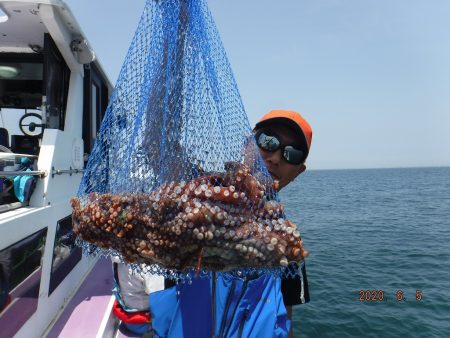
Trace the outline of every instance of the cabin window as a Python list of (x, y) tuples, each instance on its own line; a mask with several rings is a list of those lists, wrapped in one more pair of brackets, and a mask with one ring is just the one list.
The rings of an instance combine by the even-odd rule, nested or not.
[(44, 48), (42, 53), (0, 53), (0, 146), (5, 147), (0, 150), (31, 155), (38, 155), (42, 136), (45, 128), (50, 128), (64, 130), (65, 114), (69, 89), (70, 71), (59, 51), (49, 34), (46, 34), (44, 40)]
[(44, 90), (46, 110), (46, 119), (48, 128), (64, 130), (65, 114), (68, 94), (70, 75), (70, 70), (64, 60), (58, 49), (49, 34), (45, 34), (44, 43), (45, 58), (44, 67)]
[(99, 116), (98, 101), (99, 90), (98, 86), (94, 83), (92, 83), (91, 86), (91, 113), (92, 111), (91, 117), (92, 121), (91, 122), (91, 144), (94, 144), (97, 132), (98, 132), (99, 128)]
[[(0, 109), (9, 109), (8, 113), (15, 114), (23, 114), (25, 109), (40, 109), (42, 104), (43, 84), (43, 59), (41, 55), (30, 55), (5, 53), (0, 55)], [(14, 126), (18, 129), (18, 123)], [(2, 116), (2, 121), (6, 118)]]
[(33, 314), (37, 309), (41, 276), (42, 260), (46, 241), (47, 227), (0, 251), (0, 325), (2, 337), (13, 337)]
[(84, 105), (83, 128), (84, 151), (86, 155), (90, 154), (95, 142), (98, 133), (100, 129), (101, 123), (107, 107), (108, 101), (108, 89), (105, 80), (98, 69), (95, 64), (85, 65), (84, 92)]
[[(38, 137), (42, 132), (42, 119), (41, 108), (42, 102), (43, 70), (43, 61), (42, 56), (25, 55), (17, 54), (6, 54), (0, 56), (0, 145), (18, 153), (26, 153), (31, 154), (25, 144), (21, 144), (19, 138), (26, 137), (22, 130), (26, 129), (27, 136), (31, 138)], [(35, 156), (39, 150), (29, 148)], [(27, 118), (21, 119), (25, 114), (29, 114)], [(30, 128), (30, 123), (34, 123), (34, 127)], [(38, 138), (33, 144), (38, 143)]]
[[(42, 106), (44, 75), (44, 56), (40, 54), (0, 53), (0, 151), (2, 155), (0, 159), (0, 212), (6, 211), (18, 208), (29, 203), (29, 199), (36, 183), (31, 177), (24, 177), (8, 174), (12, 172), (28, 169), (35, 170), (36, 158), (39, 153), (41, 139), (44, 128), (42, 120)], [(23, 182), (25, 189), (23, 194), (18, 190), (14, 190), (14, 185)], [(25, 156), (14, 154), (27, 154)]]
[(75, 245), (75, 235), (72, 229), (72, 217), (70, 215), (58, 221), (56, 229), (53, 254), (52, 266), (49, 289), (49, 295), (54, 291), (81, 259), (82, 254), (81, 252), (81, 248)]

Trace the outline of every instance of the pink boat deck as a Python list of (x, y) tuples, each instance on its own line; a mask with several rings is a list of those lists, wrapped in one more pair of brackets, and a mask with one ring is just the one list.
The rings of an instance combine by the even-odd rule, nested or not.
[[(51, 330), (48, 334), (47, 338), (65, 337), (63, 338), (94, 337), (99, 333), (100, 326), (105, 314), (109, 315), (111, 310), (109, 307), (112, 294), (113, 278), (111, 261), (108, 259), (100, 259), (98, 261), (84, 281), (81, 286)], [(114, 332), (114, 337), (121, 338), (140, 337), (140, 336), (129, 332), (121, 325), (118, 332)]]
[(48, 338), (61, 337), (95, 337), (99, 329), (103, 318), (108, 308), (112, 293), (112, 272), (111, 261), (107, 259), (100, 259), (96, 264), (82, 284), (80, 288), (68, 305), (47, 336)]

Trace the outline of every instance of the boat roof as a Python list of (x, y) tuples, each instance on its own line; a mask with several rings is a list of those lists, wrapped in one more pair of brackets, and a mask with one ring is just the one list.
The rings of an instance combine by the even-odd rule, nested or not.
[[(0, 53), (40, 53), (44, 46), (44, 34), (49, 33), (72, 71), (80, 68), (80, 64), (89, 62), (80, 61), (80, 58), (75, 49), (81, 50), (86, 55), (91, 54), (92, 60), (103, 74), (107, 78), (88, 40), (79, 25), (69, 7), (64, 1), (58, 0), (0, 0), (0, 9), (3, 13), (0, 12)], [(76, 41), (83, 43), (81, 45), (73, 46)], [(110, 82), (108, 87), (112, 87)]]

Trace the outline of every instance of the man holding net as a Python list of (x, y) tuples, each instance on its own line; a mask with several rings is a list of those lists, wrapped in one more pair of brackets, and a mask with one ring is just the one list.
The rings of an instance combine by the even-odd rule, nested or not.
[[(180, 282), (175, 286), (149, 295), (154, 335), (161, 337), (287, 337), (289, 329), (290, 306), (308, 301), (308, 294), (303, 271), (288, 262), (302, 262), (307, 253), (302, 246), (299, 229), (285, 215), (277, 193), (303, 171), (311, 142), (311, 127), (295, 112), (274, 111), (263, 117), (254, 130), (256, 138), (248, 142), (251, 129), (231, 68), (214, 22), (205, 0), (148, 0), (102, 122), (101, 129), (89, 158), (77, 196), (71, 200), (73, 227), (79, 243), (88, 253), (109, 255), (118, 253), (125, 263), (134, 263), (134, 270), (140, 271), (143, 263), (147, 271)], [(126, 280), (120, 285), (123, 297)], [(296, 277), (289, 283), (285, 277)]]
[[(272, 177), (280, 181), (280, 190), (291, 182), (306, 169), (305, 162), (308, 155), (312, 139), (312, 130), (308, 122), (299, 114), (295, 112), (278, 110), (274, 110), (264, 116), (255, 126), (255, 135), (256, 141), (267, 168)], [(305, 266), (303, 263), (301, 269), (301, 277), (283, 279), (281, 286), (284, 304), (287, 310), (288, 318), (292, 319), (292, 306), (310, 301)]]
[[(168, 290), (151, 294), (150, 303), (155, 337), (285, 337), (293, 334), (286, 319), (291, 319), (293, 305), (309, 302), (309, 293), (304, 264), (291, 263), (286, 269), (285, 275), (291, 275), (291, 277), (274, 278), (270, 276), (243, 277), (212, 273), (212, 278), (194, 278), (192, 284), (183, 284)], [(305, 163), (312, 140), (312, 131), (310, 125), (297, 112), (278, 110), (274, 110), (264, 116), (256, 125), (254, 130), (255, 140), (265, 164), (271, 176), (279, 182), (279, 189), (284, 188), (306, 169)], [(211, 322), (206, 319), (212, 318)]]

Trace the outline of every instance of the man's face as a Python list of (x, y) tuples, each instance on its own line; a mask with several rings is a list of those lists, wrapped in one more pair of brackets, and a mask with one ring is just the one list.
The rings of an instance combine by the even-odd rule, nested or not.
[[(272, 177), (274, 179), (278, 180), (280, 184), (280, 189), (284, 187), (297, 177), (301, 173), (306, 169), (305, 165), (303, 164), (296, 165), (288, 163), (283, 157), (281, 149), (271, 152), (259, 148), (262, 157), (268, 170)], [(273, 134), (277, 135), (282, 145), (296, 145), (302, 142), (301, 141), (296, 133), (287, 126), (280, 124), (272, 124), (269, 126), (264, 126), (256, 131), (262, 130), (270, 135)]]

